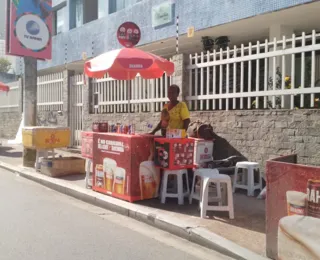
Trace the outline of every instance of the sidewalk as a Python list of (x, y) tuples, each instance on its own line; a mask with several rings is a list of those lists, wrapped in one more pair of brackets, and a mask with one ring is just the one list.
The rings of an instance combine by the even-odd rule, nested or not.
[[(175, 200), (170, 200), (165, 204), (161, 204), (158, 199), (143, 201), (136, 203), (130, 203), (123, 201), (85, 189), (84, 175), (71, 176), (66, 178), (56, 179), (45, 176), (38, 173), (33, 169), (25, 168), (22, 167), (22, 146), (9, 146), (4, 141), (0, 148), (0, 166), (14, 172), (18, 172), (22, 176), (42, 184), (60, 192), (74, 197), (89, 203), (120, 213), (165, 230), (184, 238), (215, 250), (237, 259), (264, 259), (265, 253), (265, 205), (264, 201), (253, 198), (249, 198), (244, 194), (240, 194), (236, 193), (234, 197), (235, 213), (235, 220), (229, 220), (227, 212), (216, 213), (209, 219), (200, 219), (200, 213), (196, 204), (190, 205), (186, 202), (185, 206), (178, 206)], [(80, 156), (80, 155), (63, 151), (57, 150), (56, 153), (63, 156)]]

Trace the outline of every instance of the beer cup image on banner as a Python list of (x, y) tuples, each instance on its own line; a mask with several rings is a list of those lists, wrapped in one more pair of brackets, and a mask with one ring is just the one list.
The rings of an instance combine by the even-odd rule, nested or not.
[(113, 185), (114, 181), (114, 173), (117, 167), (117, 164), (115, 160), (108, 158), (104, 158), (103, 163), (103, 169), (105, 176), (105, 187), (108, 192), (112, 192)]
[(114, 172), (113, 192), (117, 194), (124, 195), (125, 191), (125, 185), (126, 173), (125, 169), (117, 167)]
[(310, 180), (308, 181), (307, 190), (307, 214), (305, 215), (317, 218), (320, 218), (320, 180)]
[(103, 169), (103, 165), (99, 164), (97, 164), (95, 170), (95, 185), (100, 188), (103, 188), (105, 185), (105, 181)]
[(158, 190), (160, 178), (160, 174), (159, 169), (157, 169), (154, 165), (153, 161), (145, 161), (140, 164), (139, 171), (140, 188), (141, 194), (141, 199), (147, 199), (154, 198), (158, 196)]
[(287, 206), (288, 216), (295, 215), (302, 215), (302, 216), (306, 215), (306, 200), (307, 196), (305, 193), (294, 191), (288, 191), (286, 192), (287, 202)]
[(278, 260), (320, 260), (320, 237), (319, 235), (320, 219), (304, 216), (295, 215), (293, 216), (288, 216), (283, 218), (279, 220), (278, 235)]

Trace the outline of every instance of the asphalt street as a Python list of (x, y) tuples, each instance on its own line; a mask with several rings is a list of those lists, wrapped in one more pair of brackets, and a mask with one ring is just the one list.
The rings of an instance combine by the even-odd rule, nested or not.
[(19, 259), (28, 260), (96, 260), (100, 259), (107, 260), (150, 260), (171, 259), (169, 260), (230, 259), (217, 253), (147, 225), (126, 217), (79, 201), (22, 178), (18, 174), (14, 174), (1, 169), (0, 174), (0, 260), (15, 260)]

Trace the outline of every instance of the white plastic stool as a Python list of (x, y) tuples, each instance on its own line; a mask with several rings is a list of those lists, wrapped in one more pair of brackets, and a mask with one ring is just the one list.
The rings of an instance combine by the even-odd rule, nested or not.
[[(201, 214), (201, 218), (205, 218), (207, 213), (207, 211), (211, 210), (212, 211), (228, 211), (229, 213), (229, 217), (230, 219), (234, 219), (234, 212), (233, 197), (231, 180), (230, 176), (222, 174), (219, 174), (218, 170), (216, 169), (211, 169), (212, 172), (206, 176), (203, 176), (203, 184), (200, 204)], [(214, 206), (208, 205), (209, 201), (209, 184), (211, 183), (215, 183), (219, 188), (222, 183), (226, 184), (227, 188), (227, 206), (222, 206), (219, 202), (219, 206)], [(220, 202), (221, 200), (221, 192), (219, 198), (219, 192), (217, 198)]]
[[(262, 181), (261, 174), (259, 168), (259, 164), (254, 162), (238, 162), (236, 165), (234, 177), (233, 190), (234, 193), (236, 188), (238, 188), (247, 190), (247, 195), (250, 196), (254, 196), (254, 191), (257, 189), (262, 190)], [(246, 183), (242, 183), (240, 184), (238, 183), (238, 179), (239, 169), (246, 169), (248, 174)], [(254, 170), (258, 170), (259, 174), (259, 183), (257, 184), (254, 183)]]
[[(183, 206), (184, 202), (184, 197), (188, 197), (190, 192), (189, 189), (188, 174), (187, 170), (164, 170), (162, 181), (161, 194), (161, 203), (165, 204), (166, 198), (178, 198), (178, 204)], [(177, 193), (168, 193), (167, 187), (168, 183), (168, 176), (170, 175), (175, 175), (177, 178)], [(187, 187), (186, 186), (186, 191), (183, 190), (183, 175), (185, 175), (186, 179), (186, 183)]]
[(92, 175), (90, 179), (90, 175), (92, 166), (92, 160), (87, 158), (86, 161), (86, 176), (85, 180), (86, 188), (89, 189), (92, 187)]
[[(219, 174), (219, 171), (210, 169), (201, 168), (194, 171), (193, 180), (192, 187), (191, 185), (191, 190), (189, 198), (189, 203), (192, 204), (192, 200), (195, 199), (199, 201), (200, 202), (201, 201), (201, 197), (202, 191), (203, 181), (204, 177), (213, 176)], [(216, 185), (217, 197), (215, 197), (219, 199), (219, 204), (220, 206), (222, 205), (221, 198), (222, 200), (221, 191), (220, 183), (217, 183)], [(201, 178), (200, 185), (200, 192), (197, 194), (195, 191), (196, 185), (196, 181), (197, 177), (199, 177)]]

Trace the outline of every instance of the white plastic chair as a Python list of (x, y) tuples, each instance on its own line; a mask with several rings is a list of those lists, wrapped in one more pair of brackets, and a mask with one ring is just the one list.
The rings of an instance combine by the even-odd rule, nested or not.
[[(219, 171), (215, 169), (214, 170), (210, 169), (202, 168), (194, 171), (193, 180), (192, 187), (191, 185), (191, 190), (189, 198), (189, 203), (192, 204), (192, 200), (194, 199), (199, 201), (200, 203), (201, 198), (203, 182), (204, 177), (209, 176), (213, 176), (220, 173), (219, 172)], [(222, 199), (221, 192), (221, 188), (219, 182), (216, 186), (217, 198), (221, 200)], [(198, 176), (201, 179), (200, 184), (200, 190), (198, 194), (195, 190), (196, 188), (196, 182)], [(221, 205), (221, 202), (219, 202), (219, 205)]]
[[(178, 198), (178, 204), (183, 206), (184, 202), (184, 198), (189, 196), (190, 193), (189, 188), (188, 178), (188, 174), (187, 170), (165, 170), (163, 174), (161, 192), (161, 203), (165, 204), (166, 198)], [(168, 176), (170, 175), (175, 175), (177, 180), (177, 193), (170, 193), (169, 194), (167, 184), (168, 186)], [(186, 182), (187, 188), (186, 186), (186, 191), (184, 191), (183, 182), (183, 176), (184, 174), (186, 178)]]
[[(235, 192), (235, 189), (238, 188), (247, 190), (247, 195), (250, 196), (254, 196), (254, 191), (258, 189), (262, 191), (262, 177), (259, 168), (259, 164), (255, 162), (238, 162), (236, 165), (234, 177), (233, 188), (233, 192)], [(247, 175), (247, 180), (243, 177), (245, 177), (243, 172), (241, 177), (245, 179), (245, 181), (241, 183), (238, 183), (239, 171), (239, 169), (246, 169), (247, 171), (248, 177)], [(257, 170), (259, 173), (259, 183), (257, 184), (254, 183), (254, 170)]]
[[(211, 169), (211, 173), (207, 174), (207, 175), (203, 173), (203, 182), (201, 192), (200, 208), (201, 210), (201, 218), (205, 218), (207, 215), (207, 211), (228, 211), (229, 213), (229, 217), (230, 219), (234, 219), (234, 210), (233, 197), (231, 180), (230, 176), (222, 174), (219, 174), (218, 170), (214, 169)], [(215, 183), (217, 187), (217, 191), (220, 190), (220, 194), (218, 191), (216, 199), (220, 202), (218, 206), (213, 206), (209, 205), (209, 184), (211, 183)], [(222, 199), (221, 196), (220, 184), (226, 184), (227, 188), (227, 205), (223, 206), (221, 202)]]

